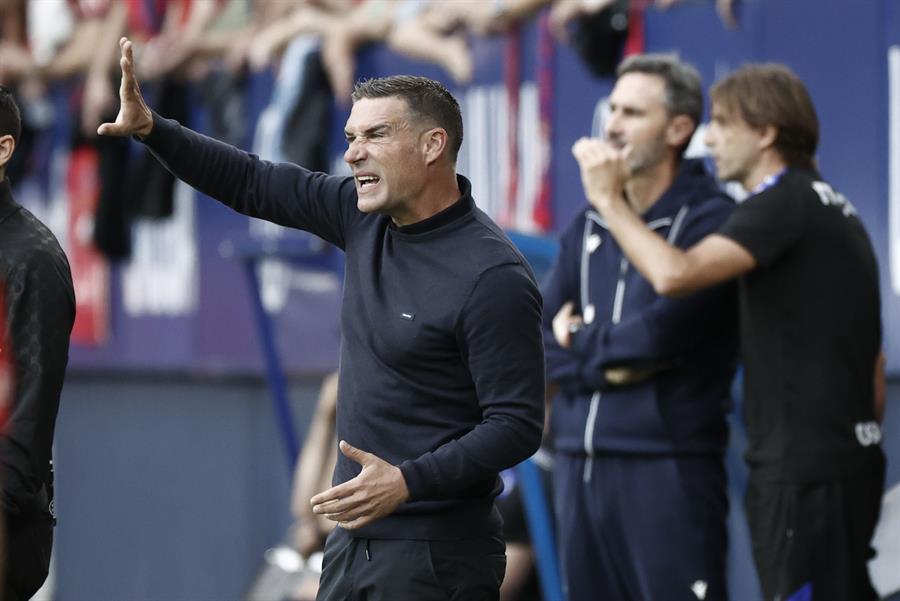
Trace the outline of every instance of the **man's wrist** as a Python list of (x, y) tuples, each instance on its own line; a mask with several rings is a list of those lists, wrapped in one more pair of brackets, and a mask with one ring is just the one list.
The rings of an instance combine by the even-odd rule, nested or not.
[(147, 112), (148, 118), (147, 122), (139, 129), (135, 133), (134, 135), (143, 141), (152, 132), (154, 125), (154, 121), (152, 113), (148, 110)]
[(606, 213), (612, 210), (618, 205), (624, 205), (625, 202), (624, 197), (621, 193), (608, 192), (604, 191), (604, 192), (592, 194), (590, 198), (592, 204), (596, 209), (602, 213)]
[(397, 466), (393, 466), (397, 477), (399, 481), (398, 484), (398, 489), (401, 494), (399, 505), (405, 503), (409, 500), (411, 495), (402, 470)]

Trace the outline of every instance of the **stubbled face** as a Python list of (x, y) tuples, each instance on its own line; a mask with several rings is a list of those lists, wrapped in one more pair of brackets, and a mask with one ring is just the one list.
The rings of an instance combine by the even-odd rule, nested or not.
[(422, 132), (411, 117), (406, 101), (397, 97), (373, 98), (363, 98), (354, 103), (345, 128), (345, 134), (348, 144), (344, 159), (353, 171), (358, 197), (358, 209), (365, 213), (378, 212), (392, 217), (399, 225), (408, 223), (416, 202), (425, 187), (427, 174), (424, 147), (420, 140)]
[(735, 181), (748, 188), (754, 172), (761, 159), (761, 140), (764, 133), (752, 127), (736, 115), (730, 114), (721, 106), (713, 103), (711, 113), (711, 121), (705, 135), (705, 141), (715, 162), (718, 178), (724, 181)]
[(630, 149), (628, 165), (631, 174), (635, 175), (650, 169), (667, 158), (668, 149), (665, 138), (666, 129), (671, 119), (665, 105), (665, 84), (662, 78), (655, 75), (640, 73), (627, 73), (618, 79), (610, 97), (610, 114), (605, 127), (605, 135), (610, 144), (620, 149)]

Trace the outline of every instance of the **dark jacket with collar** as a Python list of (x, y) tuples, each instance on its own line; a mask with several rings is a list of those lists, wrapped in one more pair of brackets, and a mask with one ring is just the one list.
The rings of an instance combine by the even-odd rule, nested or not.
[(75, 299), (70, 269), (66, 258), (55, 237), (45, 225), (13, 200), (8, 179), (0, 181), (0, 290), (5, 303), (5, 314), (8, 339), (1, 345), (5, 360), (12, 365), (12, 384), (5, 431), (0, 438), (0, 485), (2, 508), (10, 517), (51, 510), (51, 452), (58, 406), (68, 358), (69, 338), (74, 323)]
[[(556, 266), (543, 287), (545, 346), (549, 380), (561, 386), (553, 405), (553, 431), (556, 448), (567, 453), (666, 454), (722, 452), (728, 436), (724, 417), (730, 402), (730, 386), (734, 373), (737, 342), (736, 299), (733, 284), (722, 285), (678, 299), (658, 296), (649, 283), (628, 261), (599, 214), (590, 207), (580, 212), (563, 236)], [(648, 226), (677, 247), (687, 248), (718, 229), (735, 206), (732, 200), (720, 191), (699, 160), (683, 160), (673, 183), (643, 217)], [(586, 324), (574, 337), (571, 349), (562, 349), (554, 340), (551, 324), (560, 307), (568, 300), (575, 301), (575, 311), (584, 317)], [(652, 377), (634, 385), (612, 386), (604, 378), (604, 369), (619, 366), (659, 370)]]

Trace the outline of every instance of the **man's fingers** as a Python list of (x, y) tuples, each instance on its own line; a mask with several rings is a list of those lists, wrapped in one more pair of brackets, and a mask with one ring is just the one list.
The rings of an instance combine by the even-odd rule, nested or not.
[(356, 507), (362, 502), (357, 496), (351, 495), (346, 497), (333, 499), (313, 505), (313, 512), (317, 514), (330, 515), (337, 515)]
[(356, 492), (359, 475), (357, 477), (317, 494), (310, 499), (310, 504), (314, 506), (331, 502), (350, 497)]
[(374, 506), (366, 505), (345, 512), (336, 519), (329, 517), (338, 523), (340, 527), (350, 530), (361, 527), (371, 522), (380, 517), (374, 510)]
[(572, 145), (572, 153), (579, 162), (587, 158), (587, 154), (591, 146), (591, 139), (586, 137), (581, 137)]
[(348, 522), (372, 514), (372, 508), (371, 504), (359, 504), (361, 505), (348, 507), (343, 510), (325, 513), (325, 517), (333, 521), (340, 522)]
[(352, 530), (357, 529), (364, 526), (373, 521), (372, 516), (364, 516), (355, 520), (344, 522), (338, 522), (338, 526), (346, 530)]
[(335, 501), (314, 506), (313, 511), (318, 515), (322, 515), (328, 519), (336, 522), (343, 523), (353, 521), (372, 514), (375, 507), (372, 501), (355, 498), (349, 498)]
[(122, 90), (126, 92), (133, 91), (137, 84), (134, 69), (133, 59), (130, 42), (128, 42), (121, 58), (120, 63), (122, 71)]
[(140, 96), (139, 87), (135, 74), (133, 55), (133, 43), (128, 39), (123, 37), (120, 42), (122, 50), (122, 56), (120, 60), (120, 65), (122, 73), (122, 78), (120, 88), (120, 95), (123, 101), (128, 97), (129, 100)]
[(626, 155), (626, 151), (622, 151), (599, 139), (593, 138), (582, 137), (573, 145), (572, 150), (573, 155), (582, 167), (590, 167), (604, 162), (608, 162), (623, 159)]
[(362, 465), (366, 465), (373, 456), (371, 454), (354, 447), (342, 439), (339, 444), (339, 448), (344, 455), (350, 459)]

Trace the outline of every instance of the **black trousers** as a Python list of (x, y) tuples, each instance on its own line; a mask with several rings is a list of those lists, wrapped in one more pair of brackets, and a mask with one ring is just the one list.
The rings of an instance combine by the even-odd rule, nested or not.
[(884, 470), (841, 480), (805, 483), (783, 483), (761, 482), (751, 474), (745, 498), (746, 513), (750, 530), (754, 559), (765, 601), (812, 599), (816, 601), (874, 601), (877, 597), (869, 578), (867, 563), (875, 554), (870, 544), (879, 515), (884, 483)]
[(9, 516), (5, 521), (4, 559), (3, 572), (4, 585), (2, 601), (28, 601), (43, 584), (48, 574), (53, 538), (53, 519), (48, 512), (25, 516)]
[(425, 540), (400, 540), (355, 538), (338, 526), (329, 536), (325, 546), (322, 573), (317, 601), (497, 601), (506, 566), (505, 544), (498, 538), (445, 541)]

